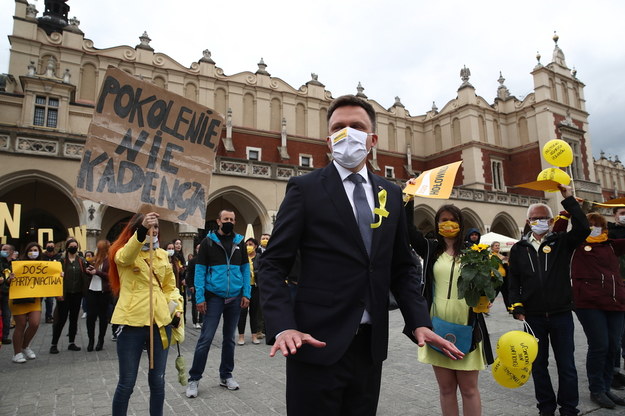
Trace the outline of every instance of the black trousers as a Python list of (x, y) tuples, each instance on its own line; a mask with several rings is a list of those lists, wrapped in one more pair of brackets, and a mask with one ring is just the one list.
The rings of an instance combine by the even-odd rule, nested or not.
[(99, 330), (98, 339), (101, 343), (104, 339), (108, 325), (109, 319), (109, 310), (111, 301), (111, 297), (110, 293), (99, 291), (88, 290), (86, 298), (87, 304), (87, 320), (86, 322), (89, 341), (94, 341), (96, 320), (99, 320)]
[(380, 389), (382, 362), (374, 362), (371, 358), (371, 331), (369, 325), (362, 325), (344, 356), (336, 363), (328, 366), (304, 363), (296, 360), (289, 356), (286, 364), (287, 378), (287, 414), (295, 416), (316, 416), (320, 415), (329, 416), (372, 416), (376, 414)]
[(258, 286), (251, 286), (251, 297), (249, 307), (241, 309), (238, 325), (238, 333), (242, 335), (245, 333), (245, 329), (248, 312), (249, 309), (250, 322), (250, 326), (252, 334), (255, 334), (262, 331), (262, 315), (260, 303), (260, 296)]
[(69, 314), (69, 343), (74, 343), (77, 330), (77, 323), (81, 305), (82, 293), (73, 293), (65, 295), (63, 301), (58, 301), (54, 313), (54, 319), (52, 345), (57, 345), (61, 335), (61, 333), (67, 320)]

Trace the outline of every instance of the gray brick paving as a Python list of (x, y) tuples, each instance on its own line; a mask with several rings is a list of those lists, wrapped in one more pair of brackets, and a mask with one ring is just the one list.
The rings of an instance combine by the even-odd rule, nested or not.
[[(38, 358), (23, 364), (12, 364), (12, 345), (3, 345), (0, 351), (0, 415), (107, 415), (111, 413), (111, 403), (117, 381), (116, 344), (107, 336), (102, 352), (86, 352), (87, 345), (85, 319), (80, 319), (77, 343), (84, 348), (79, 352), (67, 351), (67, 337), (62, 337), (59, 347), (60, 355), (48, 354), (53, 325), (42, 323), (32, 346)], [(166, 378), (165, 415), (233, 416), (238, 415), (285, 415), (285, 360), (281, 357), (268, 358), (269, 346), (251, 344), (249, 337), (245, 346), (237, 346), (234, 375), (242, 388), (237, 391), (229, 391), (219, 386), (218, 371), (222, 335), (218, 329), (199, 390), (199, 398), (186, 399), (185, 390), (178, 382), (174, 363), (177, 349), (171, 348)], [(438, 389), (431, 367), (418, 362), (416, 348), (401, 332), (402, 324), (401, 314), (395, 310), (391, 315), (389, 357), (384, 364), (382, 387), (378, 414), (383, 416), (402, 415), (439, 415)], [(495, 383), (488, 368), (481, 373), (479, 382), (484, 415), (537, 415), (531, 379), (525, 386), (513, 390), (504, 388)], [(582, 329), (576, 321), (576, 357), (578, 365), (581, 414), (600, 416), (625, 414), (625, 406), (613, 410), (600, 409), (590, 401), (585, 370), (586, 343)], [(129, 415), (148, 415), (149, 390), (147, 383), (147, 355), (143, 356), (136, 386), (129, 405)], [(521, 329), (521, 324), (511, 318), (504, 310), (502, 302), (498, 300), (487, 320), (493, 346), (500, 335), (510, 330)], [(200, 330), (187, 328), (187, 338), (181, 349), (189, 367)], [(552, 364), (552, 380), (558, 380)]]

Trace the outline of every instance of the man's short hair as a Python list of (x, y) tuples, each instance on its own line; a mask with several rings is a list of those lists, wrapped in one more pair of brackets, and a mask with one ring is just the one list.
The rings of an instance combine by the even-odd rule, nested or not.
[(531, 211), (535, 208), (539, 207), (543, 207), (547, 209), (549, 217), (552, 218), (553, 218), (553, 214), (552, 210), (549, 205), (542, 203), (534, 203), (529, 206), (527, 211), (526, 218), (529, 219)]
[(619, 211), (617, 210), (624, 209), (625, 209), (625, 206), (617, 206), (619, 207), (614, 207), (613, 210), (613, 214), (615, 214)]
[(376, 114), (374, 109), (372, 105), (368, 102), (354, 95), (344, 95), (339, 97), (332, 101), (328, 109), (327, 118), (328, 122), (336, 109), (341, 107), (352, 106), (360, 107), (364, 109), (369, 117), (372, 124), (372, 128), (375, 133), (376, 129)]
[(223, 209), (219, 211), (217, 219), (221, 219), (223, 213), (226, 212), (230, 212), (234, 214), (235, 213), (234, 210), (230, 209)]

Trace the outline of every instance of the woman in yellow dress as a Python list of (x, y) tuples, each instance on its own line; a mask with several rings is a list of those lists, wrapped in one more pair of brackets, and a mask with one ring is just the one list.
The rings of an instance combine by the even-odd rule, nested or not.
[[(36, 359), (36, 355), (30, 347), (31, 342), (38, 330), (41, 316), (41, 298), (27, 298), (23, 299), (15, 299), (9, 300), (9, 306), (15, 322), (15, 328), (13, 334), (13, 346), (15, 355), (12, 360), (15, 363), (24, 363), (28, 360)], [(43, 251), (40, 245), (35, 242), (29, 243), (21, 256), (20, 260), (42, 260), (41, 255)]]
[[(464, 299), (459, 299), (457, 286), (460, 273), (460, 255), (464, 245), (463, 238), (463, 222), (461, 210), (453, 205), (443, 205), (435, 215), (436, 232), (433, 240), (426, 239), (413, 225), (409, 224), (410, 242), (413, 248), (424, 260), (424, 270), (425, 276), (424, 295), (429, 302), (431, 316), (436, 316), (447, 321), (468, 326), (470, 316), (476, 323), (475, 333), (481, 333), (488, 337), (482, 317), (472, 312)], [(428, 346), (419, 348), (418, 358), (421, 363), (432, 364), (439, 388), (441, 409), (444, 416), (460, 414), (456, 391), (461, 391), (463, 415), (481, 415), (481, 399), (478, 387), (478, 378), (479, 370), (483, 370), (492, 357), (486, 358), (483, 341), (479, 341), (473, 350), (467, 353), (462, 359), (453, 360)], [(409, 223), (413, 217), (412, 204), (407, 205)]]

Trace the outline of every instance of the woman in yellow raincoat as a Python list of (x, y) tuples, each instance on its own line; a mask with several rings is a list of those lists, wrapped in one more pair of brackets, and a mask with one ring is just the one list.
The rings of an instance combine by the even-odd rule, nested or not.
[[(158, 244), (158, 213), (151, 212), (147, 214), (135, 214), (112, 245), (109, 254), (110, 267), (109, 278), (112, 290), (120, 295), (111, 322), (118, 325), (117, 334), (117, 351), (119, 363), (119, 380), (113, 400), (112, 415), (126, 415), (129, 401), (136, 381), (140, 359), (145, 345), (149, 346), (149, 332), (151, 323), (150, 302), (153, 306), (154, 320), (152, 324), (154, 333), (154, 366), (148, 373), (148, 381), (150, 388), (150, 415), (162, 415), (164, 399), (164, 377), (172, 329), (177, 332), (176, 340), (182, 337), (182, 301), (167, 254)], [(150, 285), (153, 290), (150, 297)], [(153, 264), (150, 271), (150, 260)]]

